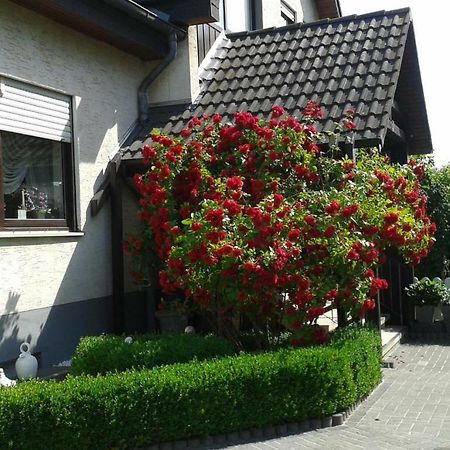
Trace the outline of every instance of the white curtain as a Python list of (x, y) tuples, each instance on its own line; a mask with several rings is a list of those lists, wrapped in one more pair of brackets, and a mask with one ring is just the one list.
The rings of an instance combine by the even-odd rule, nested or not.
[(26, 186), (39, 188), (41, 184), (49, 180), (40, 180), (39, 172), (35, 170), (44, 162), (49, 160), (49, 155), (50, 146), (44, 144), (45, 141), (30, 136), (8, 133), (2, 133), (2, 140), (4, 194), (11, 194), (17, 191), (22, 185), (26, 179)]

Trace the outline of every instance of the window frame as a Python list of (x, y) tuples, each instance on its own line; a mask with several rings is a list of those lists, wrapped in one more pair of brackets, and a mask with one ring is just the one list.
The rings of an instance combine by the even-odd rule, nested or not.
[(293, 24), (297, 22), (297, 12), (285, 2), (286, 1), (281, 0), (281, 17), (285, 22), (286, 20), (286, 25), (288, 25)]
[(5, 217), (5, 203), (3, 181), (3, 154), (2, 133), (7, 132), (0, 129), (0, 232), (21, 231), (45, 231), (49, 230), (56, 231), (77, 231), (77, 219), (75, 173), (75, 158), (73, 129), (73, 97), (69, 96), (70, 119), (72, 134), (70, 143), (61, 141), (62, 165), (63, 199), (64, 203), (64, 219), (33, 219), (33, 218), (21, 220), (8, 218)]

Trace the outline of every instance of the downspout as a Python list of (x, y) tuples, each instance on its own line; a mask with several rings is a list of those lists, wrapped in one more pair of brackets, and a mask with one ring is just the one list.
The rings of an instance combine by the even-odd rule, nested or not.
[(138, 100), (139, 120), (142, 124), (148, 117), (148, 113), (149, 105), (147, 93), (148, 88), (161, 73), (175, 58), (177, 54), (178, 41), (178, 37), (176, 32), (172, 32), (169, 36), (169, 52), (165, 57), (144, 79), (141, 83), (138, 89)]
[[(114, 334), (121, 334), (126, 330), (125, 315), (124, 257), (122, 248), (123, 234), (122, 170), (119, 159), (111, 161), (110, 168), (111, 206), (112, 260), (112, 275), (113, 279), (112, 294), (112, 326)], [(147, 88), (176, 57), (178, 38), (184, 36), (185, 32), (160, 19), (154, 12), (147, 10), (131, 0), (103, 0), (112, 6), (116, 7), (168, 35), (169, 51), (161, 62), (147, 75), (138, 88), (138, 109), (139, 119), (141, 123), (147, 119), (149, 104), (147, 96)]]

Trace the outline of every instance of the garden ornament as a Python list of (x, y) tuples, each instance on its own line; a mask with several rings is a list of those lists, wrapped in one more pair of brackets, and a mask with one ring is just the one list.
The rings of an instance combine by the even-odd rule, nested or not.
[(30, 346), (27, 342), (21, 343), (20, 350), (21, 352), (17, 360), (16, 359), (15, 367), (18, 379), (22, 379), (35, 378), (37, 374), (38, 362), (36, 358), (31, 354), (30, 350)]
[(14, 380), (9, 379), (6, 375), (3, 368), (0, 368), (0, 386), (12, 386), (16, 385), (17, 382)]

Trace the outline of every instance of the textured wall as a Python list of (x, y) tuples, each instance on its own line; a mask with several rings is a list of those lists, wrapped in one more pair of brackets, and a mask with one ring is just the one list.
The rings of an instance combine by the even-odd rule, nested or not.
[(304, 22), (311, 22), (317, 20), (318, 20), (318, 15), (314, 0), (301, 0), (301, 3), (303, 11), (304, 18), (303, 19)]
[(195, 26), (189, 27), (187, 37), (178, 43), (176, 59), (172, 62), (152, 84), (149, 88), (148, 96), (150, 105), (167, 104), (185, 102), (190, 102), (195, 96), (199, 88), (198, 77), (197, 31)]
[[(263, 28), (274, 27), (283, 25), (281, 14), (281, 0), (261, 0), (262, 2)], [(297, 14), (297, 21), (300, 22), (303, 20), (303, 13), (301, 4), (300, 0), (284, 0)]]
[[(7, 238), (0, 233), (0, 314), (7, 314), (94, 298), (105, 297), (111, 294), (110, 237), (109, 208), (105, 207), (97, 217), (91, 218), (87, 207), (96, 187), (100, 184), (110, 154), (117, 150), (119, 140), (137, 117), (137, 89), (146, 72), (146, 68), (140, 60), (100, 42), (86, 37), (6, 0), (0, 3), (0, 75), (14, 77), (24, 81), (64, 92), (74, 97), (75, 152), (79, 163), (79, 200), (80, 224), (86, 236), (70, 238)], [(26, 320), (21, 326), (26, 327)]]
[(75, 302), (57, 306), (35, 309), (23, 312), (0, 316), (0, 328), (2, 332), (2, 341), (0, 347), (0, 359), (3, 368), (9, 366), (3, 362), (14, 360), (18, 357), (20, 344), (25, 341), (31, 343), (31, 352), (39, 354), (39, 367), (48, 367), (71, 358), (74, 350), (78, 343), (80, 336), (100, 334), (111, 329), (111, 316), (104, 313), (111, 310), (111, 297), (93, 299), (89, 301)]

